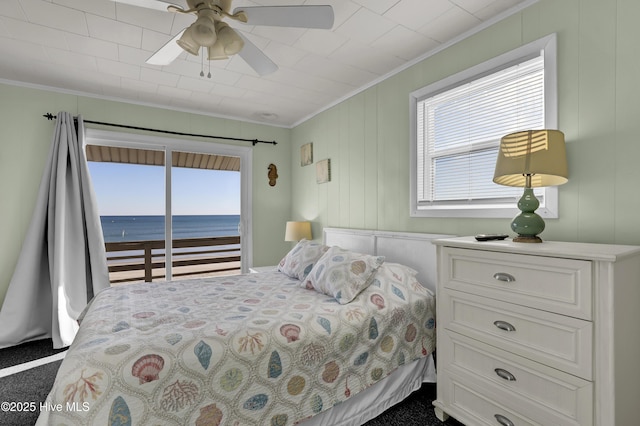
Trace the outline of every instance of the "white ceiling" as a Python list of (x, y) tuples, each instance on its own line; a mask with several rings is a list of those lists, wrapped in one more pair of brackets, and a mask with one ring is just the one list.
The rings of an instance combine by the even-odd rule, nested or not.
[[(1, 0), (0, 5), (0, 80), (57, 89), (85, 95), (288, 127), (292, 126), (438, 49), (530, 4), (532, 0), (234, 0), (233, 6), (332, 4), (336, 21), (332, 30), (249, 26), (230, 20), (226, 21), (264, 51), (280, 68), (274, 73), (260, 78), (238, 55), (228, 60), (211, 62), (211, 79), (199, 76), (202, 67), (201, 58), (184, 53), (169, 66), (154, 66), (144, 63), (149, 56), (195, 19), (193, 15), (182, 15), (121, 4), (108, 0)], [(186, 6), (186, 0), (175, 0), (175, 4)], [(208, 73), (209, 65), (205, 60), (204, 73)]]

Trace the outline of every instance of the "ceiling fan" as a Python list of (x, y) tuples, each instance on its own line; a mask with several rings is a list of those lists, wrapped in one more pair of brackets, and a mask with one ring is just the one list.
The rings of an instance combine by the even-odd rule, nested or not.
[(230, 12), (232, 0), (186, 0), (187, 9), (165, 0), (111, 0), (115, 2), (183, 14), (195, 14), (197, 17), (194, 23), (180, 32), (150, 57), (146, 62), (155, 65), (168, 65), (184, 51), (197, 56), (201, 50), (206, 50), (206, 55), (209, 60), (226, 59), (230, 56), (237, 54), (261, 76), (274, 72), (278, 69), (277, 65), (254, 44), (238, 31), (230, 27), (224, 20), (229, 19), (252, 25), (328, 29), (333, 28), (334, 16), (332, 7), (328, 5), (268, 6), (239, 7)]

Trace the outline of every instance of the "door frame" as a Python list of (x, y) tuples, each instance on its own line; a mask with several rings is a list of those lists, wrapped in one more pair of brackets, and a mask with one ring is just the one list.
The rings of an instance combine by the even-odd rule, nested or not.
[[(238, 157), (240, 158), (241, 190), (240, 234), (241, 238), (241, 272), (246, 274), (253, 263), (252, 214), (252, 155), (253, 151), (251, 147), (239, 146), (192, 140), (162, 137), (151, 135), (126, 133), (93, 129), (86, 129), (83, 150), (86, 145), (95, 145), (165, 151), (165, 166), (171, 164), (171, 157), (172, 151), (190, 152)], [(165, 167), (165, 217), (171, 217), (171, 167)], [(165, 247), (171, 247), (171, 220), (165, 220)], [(172, 259), (171, 250), (166, 250), (166, 261), (167, 281), (171, 276), (171, 269)]]

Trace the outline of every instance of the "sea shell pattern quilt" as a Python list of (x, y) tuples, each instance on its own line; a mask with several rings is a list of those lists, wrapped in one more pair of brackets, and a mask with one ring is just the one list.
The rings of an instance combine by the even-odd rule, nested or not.
[(435, 301), (431, 293), (416, 282), (390, 285), (376, 280), (350, 304), (342, 305), (329, 296), (300, 287), (300, 282), (276, 271), (263, 273), (159, 283), (147, 283), (112, 287), (98, 294), (87, 311), (78, 334), (60, 367), (54, 386), (37, 424), (74, 425), (292, 425), (347, 400), (353, 395), (384, 378), (399, 366), (430, 354), (435, 345)]

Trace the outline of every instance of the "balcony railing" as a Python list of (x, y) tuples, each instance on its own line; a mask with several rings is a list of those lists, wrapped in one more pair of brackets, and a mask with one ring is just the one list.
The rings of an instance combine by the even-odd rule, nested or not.
[[(202, 238), (178, 239), (172, 240), (172, 277), (207, 276), (239, 273), (241, 269), (240, 242), (240, 236), (225, 236)], [(165, 278), (165, 240), (148, 240), (146, 241), (118, 242), (106, 242), (107, 261), (111, 284), (143, 281), (148, 282)]]

